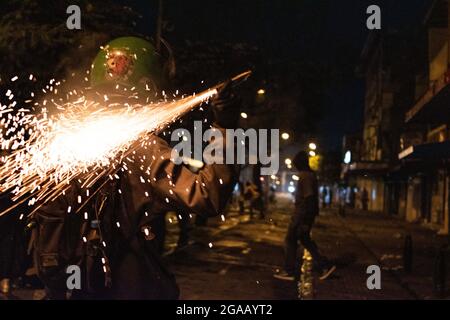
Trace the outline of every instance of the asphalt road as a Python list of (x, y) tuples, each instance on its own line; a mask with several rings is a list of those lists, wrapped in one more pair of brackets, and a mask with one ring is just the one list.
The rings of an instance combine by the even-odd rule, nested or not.
[[(311, 293), (307, 298), (318, 299), (432, 299), (436, 298), (433, 292), (433, 270), (436, 248), (442, 244), (442, 239), (434, 232), (417, 225), (407, 224), (401, 219), (368, 212), (350, 212), (344, 217), (337, 216), (337, 210), (322, 210), (312, 234), (322, 253), (334, 260), (338, 268), (332, 277), (324, 281), (317, 280), (317, 274), (312, 279), (310, 284)], [(168, 230), (165, 259), (176, 276), (181, 292), (181, 299), (298, 299), (298, 283), (278, 280), (273, 277), (273, 273), (282, 266), (284, 237), (293, 207), (292, 199), (283, 196), (278, 198), (276, 203), (271, 205), (264, 220), (255, 215), (251, 220), (247, 212), (240, 216), (233, 206), (225, 217), (210, 218), (206, 227), (193, 227), (190, 233), (190, 243), (182, 249), (175, 249), (178, 238), (178, 227), (175, 213), (167, 216)], [(408, 273), (403, 270), (402, 257), (406, 234), (411, 235), (413, 240), (413, 271)], [(380, 290), (368, 290), (366, 282), (368, 276), (367, 267), (371, 265), (380, 265), (382, 285)], [(42, 290), (22, 289), (14, 289), (14, 299), (40, 299), (43, 295)], [(194, 224), (193, 218), (189, 223)]]

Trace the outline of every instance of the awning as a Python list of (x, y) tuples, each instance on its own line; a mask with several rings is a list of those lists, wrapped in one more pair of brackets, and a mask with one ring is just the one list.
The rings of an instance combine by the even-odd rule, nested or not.
[(343, 166), (341, 173), (341, 179), (347, 175), (382, 175), (388, 172), (389, 168), (389, 164), (384, 162), (368, 161), (357, 161), (359, 162), (354, 162)]
[(446, 141), (442, 142), (434, 143), (430, 143), (415, 145), (411, 146), (399, 153), (398, 158), (401, 160), (409, 159), (422, 160), (433, 160), (437, 161), (450, 159), (450, 141)]

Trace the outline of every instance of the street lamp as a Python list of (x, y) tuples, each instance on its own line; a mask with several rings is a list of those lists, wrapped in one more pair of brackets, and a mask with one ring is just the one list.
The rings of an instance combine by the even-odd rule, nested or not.
[(284, 132), (281, 136), (283, 140), (288, 140), (290, 136), (288, 133)]
[(349, 164), (351, 161), (351, 151), (349, 150), (348, 149), (345, 153), (344, 159), (344, 163), (347, 164)]
[(260, 88), (257, 92), (258, 95), (264, 95), (265, 94), (265, 90), (261, 88), (261, 90)]
[(244, 119), (247, 119), (248, 117), (247, 113), (243, 112), (239, 115)]
[(312, 150), (316, 150), (317, 149), (317, 145), (315, 143), (311, 142), (310, 144), (309, 142), (309, 149)]

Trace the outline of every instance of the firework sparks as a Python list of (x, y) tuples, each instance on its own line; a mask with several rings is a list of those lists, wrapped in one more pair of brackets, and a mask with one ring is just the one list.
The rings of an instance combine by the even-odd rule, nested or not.
[[(169, 102), (143, 104), (116, 103), (106, 105), (110, 99), (106, 94), (103, 98), (105, 105), (88, 99), (76, 90), (71, 91), (68, 95), (73, 102), (58, 104), (53, 99), (49, 100), (62, 112), (53, 116), (49, 116), (46, 108), (47, 100), (43, 100), (41, 114), (35, 115), (25, 108), (16, 109), (16, 102), (0, 106), (1, 125), (0, 138), (1, 149), (10, 149), (11, 153), (0, 158), (0, 192), (11, 192), (16, 204), (0, 213), (0, 216), (10, 211), (17, 205), (26, 201), (31, 205), (36, 205), (34, 211), (47, 202), (63, 194), (70, 187), (70, 183), (76, 179), (86, 191), (85, 204), (96, 192), (89, 189), (102, 178), (108, 177), (112, 180), (118, 177), (116, 172), (121, 166), (122, 159), (127, 159), (138, 147), (142, 147), (151, 142), (149, 134), (162, 129), (217, 93), (219, 85), (194, 95)], [(58, 82), (52, 79), (46, 89), (56, 94)], [(248, 76), (249, 71), (236, 76), (232, 80), (239, 80)], [(9, 89), (6, 95), (11, 102), (15, 98)], [(77, 199), (79, 204), (83, 201), (80, 194)], [(30, 75), (29, 80), (35, 80), (34, 76)]]
[[(9, 129), (4, 133), (10, 133), (19, 130), (12, 138), (5, 138), (6, 134), (2, 135), (1, 142), (3, 148), (9, 148), (14, 151), (9, 155), (1, 158), (0, 179), (0, 192), (12, 191), (14, 201), (20, 200), (25, 201), (32, 205), (38, 202), (42, 204), (58, 196), (66, 190), (73, 179), (83, 177), (83, 187), (89, 188), (101, 177), (107, 175), (111, 176), (117, 168), (114, 164), (119, 162), (133, 151), (132, 145), (137, 142), (142, 145), (148, 142), (148, 133), (159, 130), (174, 121), (194, 107), (217, 93), (216, 88), (189, 97), (170, 102), (163, 102), (155, 104), (128, 106), (120, 108), (106, 108), (96, 102), (90, 101), (83, 97), (60, 108), (66, 110), (55, 117), (48, 117), (45, 111), (39, 116), (27, 115), (23, 113), (14, 117), (8, 115), (6, 121), (1, 120)], [(29, 137), (25, 139), (25, 129), (17, 129), (26, 124)], [(5, 113), (9, 110), (4, 108)]]

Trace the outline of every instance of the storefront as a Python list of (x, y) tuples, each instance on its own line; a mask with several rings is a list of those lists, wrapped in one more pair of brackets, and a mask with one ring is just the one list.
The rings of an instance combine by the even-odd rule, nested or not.
[[(414, 222), (418, 221), (426, 224), (444, 234), (448, 234), (449, 226), (448, 218), (449, 212), (449, 187), (450, 180), (449, 176), (450, 154), (450, 141), (446, 141), (435, 143), (429, 143), (412, 146), (406, 149), (399, 154), (403, 169), (408, 172), (406, 200), (406, 220)], [(413, 166), (414, 170), (407, 170)], [(399, 198), (399, 203), (401, 202), (401, 198)]]

